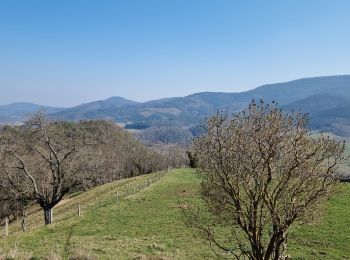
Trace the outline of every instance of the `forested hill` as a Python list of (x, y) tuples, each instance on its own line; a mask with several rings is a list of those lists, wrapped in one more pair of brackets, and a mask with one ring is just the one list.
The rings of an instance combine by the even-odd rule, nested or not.
[[(66, 109), (45, 107), (51, 118), (63, 120), (104, 119), (114, 120), (132, 131), (136, 131), (140, 139), (151, 142), (184, 142), (198, 133), (198, 126), (203, 119), (221, 109), (229, 108), (233, 112), (242, 110), (253, 99), (257, 100), (262, 99), (268, 102), (275, 100), (284, 110), (297, 110), (310, 113), (312, 127), (317, 130), (330, 131), (343, 136), (350, 136), (350, 74), (341, 76), (333, 76), (305, 78), (283, 83), (264, 85), (248, 91), (237, 93), (207, 92), (197, 93), (184, 97), (175, 97), (140, 103), (116, 97), (105, 100), (93, 102)], [(32, 111), (4, 109), (4, 106), (0, 106), (0, 122), (17, 121), (24, 118), (25, 114)], [(16, 111), (16, 116), (13, 116), (14, 111)]]

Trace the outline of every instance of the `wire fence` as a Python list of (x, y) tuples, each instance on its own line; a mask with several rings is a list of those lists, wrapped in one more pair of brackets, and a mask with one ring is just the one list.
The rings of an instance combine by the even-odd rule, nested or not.
[[(104, 206), (112, 201), (118, 205), (119, 202), (144, 190), (160, 180), (170, 169), (167, 170), (133, 178), (123, 179), (119, 181), (96, 187), (88, 191), (75, 194), (73, 194), (60, 202), (57, 206), (53, 208), (52, 217), (53, 225), (67, 221), (73, 221), (82, 216), (84, 216), (84, 212), (94, 209), (103, 208)], [(0, 236), (4, 238), (29, 230), (35, 229), (44, 225), (44, 214), (42, 209), (37, 205), (30, 208), (27, 216), (29, 217), (17, 220), (10, 224), (7, 218), (2, 224), (2, 233)]]

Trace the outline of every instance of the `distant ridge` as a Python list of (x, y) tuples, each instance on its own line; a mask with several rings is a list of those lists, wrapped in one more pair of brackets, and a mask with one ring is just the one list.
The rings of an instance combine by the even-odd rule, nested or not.
[[(141, 140), (157, 140), (157, 135), (162, 136), (162, 140), (174, 140), (174, 136), (178, 135), (177, 140), (182, 140), (184, 136), (188, 139), (199, 131), (198, 125), (207, 117), (221, 109), (228, 109), (232, 112), (240, 111), (246, 107), (252, 99), (258, 100), (262, 99), (267, 102), (277, 101), (280, 107), (286, 110), (297, 110), (310, 113), (311, 117), (311, 126), (316, 130), (324, 130), (350, 137), (350, 75), (341, 75), (339, 76), (329, 76), (306, 78), (280, 83), (263, 85), (251, 90), (238, 93), (208, 92), (195, 93), (184, 97), (173, 97), (140, 103), (119, 97), (112, 97), (108, 99), (88, 103), (66, 109), (54, 108), (48, 108), (49, 116), (54, 119), (66, 120), (106, 119), (115, 121), (131, 130), (135, 130)], [(37, 105), (29, 104), (20, 106), (18, 105), (5, 109), (0, 106), (0, 122), (12, 118), (13, 114), (28, 113), (28, 111), (34, 111)], [(166, 133), (172, 134), (171, 139)]]
[(54, 113), (49, 113), (52, 118), (63, 120), (75, 120), (96, 119), (114, 119), (108, 115), (108, 111), (114, 111), (119, 108), (139, 104), (138, 102), (129, 100), (118, 96), (114, 96), (105, 100), (102, 100), (86, 103)]
[(64, 108), (54, 107), (45, 106), (32, 103), (24, 102), (15, 102), (17, 103), (13, 103), (6, 105), (0, 105), (0, 123), (14, 123), (25, 120), (29, 115), (41, 109), (45, 111), (49, 114), (58, 112), (64, 110)]

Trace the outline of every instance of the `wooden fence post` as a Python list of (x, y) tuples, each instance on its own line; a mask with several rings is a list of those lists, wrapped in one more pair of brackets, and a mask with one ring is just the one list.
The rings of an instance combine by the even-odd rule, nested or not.
[(27, 231), (27, 217), (28, 216), (24, 215), (21, 222), (21, 227), (23, 232)]
[(79, 203), (77, 208), (78, 214), (79, 218), (81, 215), (81, 207)]
[(117, 202), (119, 202), (119, 190), (118, 192), (117, 190), (116, 195)]
[(51, 208), (48, 213), (49, 215), (49, 223), (50, 225), (53, 224), (53, 208)]
[(9, 227), (9, 220), (7, 217), (5, 220), (5, 237), (8, 237), (9, 233), (9, 229), (8, 231), (9, 228), (8, 225)]

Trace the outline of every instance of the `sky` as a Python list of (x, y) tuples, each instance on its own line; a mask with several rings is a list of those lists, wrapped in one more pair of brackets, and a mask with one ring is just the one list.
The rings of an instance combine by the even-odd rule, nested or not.
[(250, 0), (54, 0), (0, 0), (0, 104), (25, 101), (46, 105), (66, 107), (114, 96), (119, 96), (138, 101), (142, 101), (175, 96), (184, 96), (195, 92), (208, 91), (239, 92), (253, 88), (263, 84), (281, 82), (305, 77), (350, 74), (350, 0), (319, 0), (315, 1), (301, 0)]

